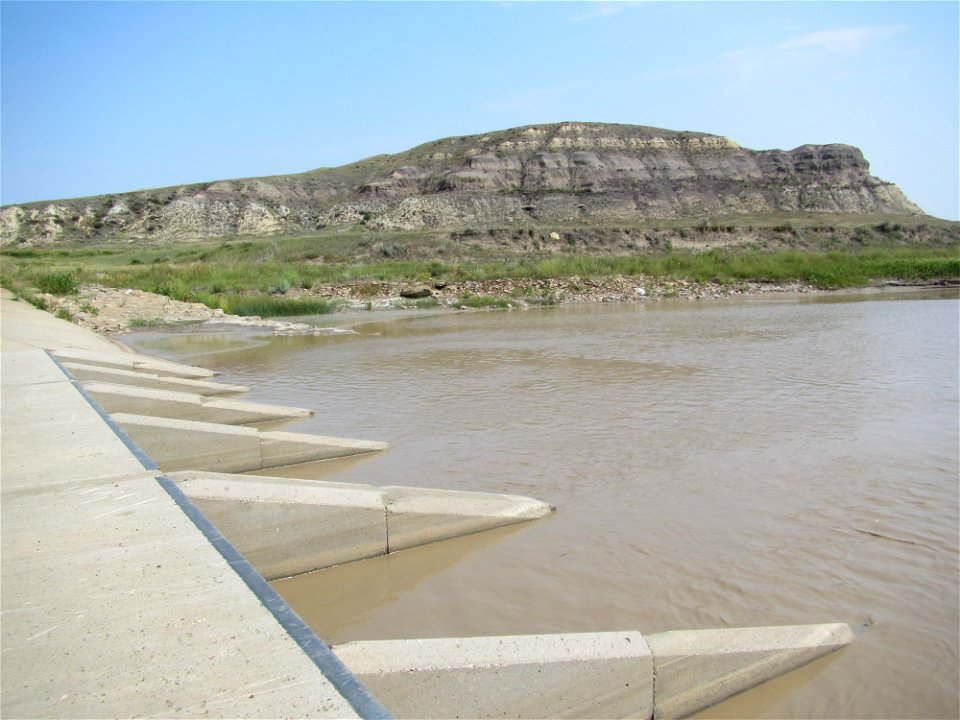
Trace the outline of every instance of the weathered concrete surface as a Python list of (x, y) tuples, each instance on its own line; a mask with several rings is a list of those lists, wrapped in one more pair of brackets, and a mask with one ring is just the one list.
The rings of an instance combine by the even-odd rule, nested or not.
[(32, 349), (62, 350), (67, 349), (84, 350), (108, 354), (130, 352), (127, 348), (87, 330), (38, 310), (26, 302), (13, 300), (13, 295), (7, 290), (0, 287), (0, 350), (5, 351)]
[(815, 625), (685, 631), (643, 636), (636, 632), (583, 633), (567, 635), (452, 638), (352, 642), (333, 647), (336, 653), (398, 718), (476, 717), (571, 718), (598, 717), (682, 718), (847, 645), (855, 639), (852, 629), (846, 624)]
[(206, 396), (195, 393), (189, 393), (99, 382), (84, 383), (85, 389), (106, 412), (113, 414), (118, 413), (135, 414), (223, 424), (238, 425), (310, 417), (313, 413), (307, 409)]
[(96, 381), (82, 382), (84, 388), (105, 411), (111, 415), (121, 413), (199, 421), (203, 421), (203, 396), (195, 393), (179, 392)]
[(543, 517), (554, 509), (546, 503), (528, 497), (500, 494), (391, 486), (384, 488), (389, 529), (389, 548), (391, 552), (428, 543), (469, 534), (510, 524)]
[(504, 717), (537, 718), (651, 718), (653, 711), (653, 666), (651, 653), (640, 633), (632, 632), (570, 634), (355, 642), (334, 647), (334, 651), (393, 714), (401, 718), (481, 718)]
[[(530, 498), (508, 495), (352, 484), (187, 471), (169, 476), (266, 579), (277, 579), (462, 535), (543, 517), (551, 513), (550, 505)], [(424, 508), (429, 508), (429, 523), (425, 521)]]
[(183, 392), (189, 392), (204, 395), (227, 395), (248, 392), (248, 387), (170, 376), (159, 375), (154, 373), (110, 368), (73, 362), (63, 362), (63, 366), (78, 380), (84, 382), (93, 381)]
[(387, 532), (382, 491), (371, 486), (187, 471), (169, 476), (260, 573), (269, 580), (290, 576), (338, 564), (385, 554), (387, 550)]
[(0, 442), (2, 449), (0, 599), (3, 611), (0, 713), (4, 717), (126, 717), (147, 715), (177, 717), (357, 717), (355, 710), (196, 526), (187, 517), (44, 351), (26, 349), (35, 337), (51, 343), (61, 321), (39, 312), (34, 322), (45, 327), (26, 341), (10, 337), (4, 300), (2, 323)]
[(226, 472), (242, 472), (379, 451), (389, 448), (387, 443), (280, 432), (260, 432), (255, 428), (118, 413), (112, 417), (131, 437), (165, 472), (192, 469)]
[(834, 624), (677, 631), (645, 636), (653, 655), (656, 675), (654, 718), (684, 717), (803, 665), (851, 643), (856, 636), (848, 624)]
[(132, 352), (101, 352), (68, 348), (53, 352), (61, 362), (72, 362), (89, 365), (151, 373), (168, 376), (196, 379), (203, 379), (215, 376), (216, 372), (212, 370), (159, 359), (146, 357)]
[(389, 448), (389, 444), (384, 442), (275, 431), (261, 431), (259, 434), (261, 439), (262, 469), (355, 455), (371, 452), (379, 452)]
[(84, 383), (83, 387), (107, 413), (124, 413), (134, 415), (148, 415), (179, 420), (191, 420), (229, 425), (240, 425), (278, 420), (291, 420), (313, 416), (313, 411), (282, 405), (272, 405), (228, 398), (210, 397), (193, 393), (162, 390), (94, 381)]

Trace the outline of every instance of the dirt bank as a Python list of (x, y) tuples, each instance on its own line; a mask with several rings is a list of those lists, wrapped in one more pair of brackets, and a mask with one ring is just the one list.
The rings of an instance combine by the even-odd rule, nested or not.
[[(397, 308), (458, 306), (466, 298), (490, 298), (517, 307), (536, 305), (599, 302), (654, 302), (672, 299), (696, 300), (784, 293), (827, 292), (803, 283), (780, 284), (749, 282), (730, 284), (662, 280), (641, 276), (599, 279), (573, 278), (534, 280), (495, 280), (424, 284), (393, 282), (368, 282), (317, 286), (308, 290), (291, 290), (287, 296), (297, 298), (326, 298), (340, 301), (339, 312)], [(131, 289), (117, 289), (91, 285), (82, 287), (77, 295), (63, 297), (41, 295), (49, 310), (101, 334), (112, 335), (151, 325), (203, 322), (263, 326), (279, 333), (306, 333), (318, 331), (315, 327), (301, 323), (230, 315), (202, 304), (181, 302), (162, 295)]]

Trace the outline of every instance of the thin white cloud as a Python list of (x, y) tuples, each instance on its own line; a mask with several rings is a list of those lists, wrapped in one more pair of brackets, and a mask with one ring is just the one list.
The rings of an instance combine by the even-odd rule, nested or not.
[(908, 28), (902, 26), (868, 26), (830, 29), (799, 35), (772, 46), (747, 48), (725, 54), (721, 60), (729, 71), (744, 78), (784, 68), (801, 66), (816, 62), (830, 56), (855, 54), (871, 48), (879, 41), (899, 34)]
[(875, 26), (871, 27), (861, 27), (833, 29), (804, 34), (793, 38), (774, 47), (773, 51), (786, 52), (800, 52), (837, 53), (857, 52), (864, 49), (873, 41), (898, 34), (907, 28), (901, 26)]

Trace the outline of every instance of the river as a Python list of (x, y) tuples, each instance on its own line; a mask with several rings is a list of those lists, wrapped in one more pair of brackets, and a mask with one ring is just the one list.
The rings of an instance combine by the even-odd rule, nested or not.
[(393, 448), (377, 456), (290, 469), (286, 474), (347, 482), (425, 486), (530, 495), (558, 506), (556, 515), (534, 523), (454, 540), (274, 583), (276, 590), (331, 644), (360, 639), (622, 630), (653, 633), (665, 630), (846, 621), (860, 633), (851, 647), (702, 713), (700, 717), (819, 718), (957, 718), (960, 714), (958, 639), (960, 632), (960, 533), (958, 361), (960, 306), (956, 293), (916, 291), (560, 307), (503, 312), (358, 314), (316, 318), (318, 324), (352, 326), (356, 334), (274, 337), (260, 331), (208, 328), (131, 334), (123, 339), (138, 350), (219, 370), (223, 380), (252, 386), (248, 399), (309, 407), (317, 414), (284, 430), (388, 441)]

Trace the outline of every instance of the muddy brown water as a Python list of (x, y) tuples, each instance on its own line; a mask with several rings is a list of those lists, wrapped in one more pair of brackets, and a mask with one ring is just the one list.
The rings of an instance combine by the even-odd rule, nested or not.
[(960, 491), (958, 487), (958, 332), (960, 304), (954, 291), (565, 307), (520, 311), (316, 318), (318, 324), (351, 326), (357, 334), (273, 337), (237, 329), (138, 333), (125, 338), (135, 349), (220, 370), (223, 380), (251, 385), (249, 399), (308, 407), (317, 415), (283, 429), (388, 441), (389, 452), (356, 460), (333, 461), (268, 473), (375, 484), (396, 484), (523, 494), (554, 503), (559, 511), (546, 520), (436, 544), (273, 583), (278, 592), (330, 643), (367, 639), (636, 629), (648, 633), (677, 629), (846, 621), (861, 631), (854, 646), (704, 712), (702, 717), (953, 718), (960, 716), (958, 661)]

